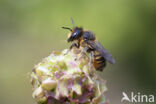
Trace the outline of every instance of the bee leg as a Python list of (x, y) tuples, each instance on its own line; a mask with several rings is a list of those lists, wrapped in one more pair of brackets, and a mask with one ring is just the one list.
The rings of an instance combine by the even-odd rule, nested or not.
[(84, 55), (88, 56), (87, 55), (86, 53), (89, 48), (88, 47), (84, 47), (82, 51), (81, 49), (81, 53), (80, 51), (78, 58), (77, 56), (76, 60), (79, 59), (81, 59)]
[(90, 53), (89, 66), (89, 70), (91, 74), (93, 70), (93, 68), (92, 70), (93, 66), (94, 53), (92, 50)]
[(68, 54), (70, 50), (69, 49), (63, 54), (66, 55)]
[(79, 48), (79, 45), (75, 43), (74, 43), (70, 46), (69, 50), (72, 50), (73, 47)]
[(78, 47), (80, 46), (75, 43), (74, 43), (69, 47), (68, 51), (63, 55), (65, 55), (69, 53), (69, 51), (71, 51), (73, 47), (80, 48)]
[(86, 53), (89, 48), (88, 47), (84, 47), (84, 49), (79, 53), (83, 53), (86, 54)]

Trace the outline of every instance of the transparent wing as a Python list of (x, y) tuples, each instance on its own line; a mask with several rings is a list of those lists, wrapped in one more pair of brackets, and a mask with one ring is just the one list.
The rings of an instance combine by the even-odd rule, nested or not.
[(111, 54), (98, 42), (90, 41), (86, 41), (87, 44), (91, 46), (89, 47), (91, 47), (100, 53), (106, 60), (112, 64), (116, 63), (115, 62), (115, 60), (113, 59)]

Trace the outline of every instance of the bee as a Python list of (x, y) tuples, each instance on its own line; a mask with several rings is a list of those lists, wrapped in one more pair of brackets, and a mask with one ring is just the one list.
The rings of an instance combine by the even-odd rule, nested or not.
[(69, 49), (71, 50), (74, 47), (78, 48), (76, 49), (81, 49), (81, 54), (82, 52), (86, 53), (84, 52), (90, 53), (91, 57), (91, 62), (95, 69), (99, 71), (103, 71), (103, 69), (104, 69), (106, 65), (106, 61), (107, 61), (112, 64), (116, 63), (115, 62), (115, 60), (113, 59), (111, 54), (98, 42), (93, 32), (85, 30), (81, 27), (77, 27), (77, 25), (75, 28), (74, 24), (73, 19), (71, 19), (73, 26), (73, 28), (72, 29), (68, 27), (61, 27), (64, 29), (68, 29), (70, 32), (68, 36), (67, 43), (72, 42), (72, 44)]

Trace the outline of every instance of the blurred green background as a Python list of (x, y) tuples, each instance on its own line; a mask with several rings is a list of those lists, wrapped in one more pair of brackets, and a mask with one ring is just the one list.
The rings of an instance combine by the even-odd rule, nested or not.
[(156, 94), (156, 1), (154, 0), (81, 0), (11, 0), (0, 0), (0, 69), (0, 104), (34, 104), (35, 102), (32, 98), (32, 88), (29, 81), (30, 81), (29, 74), (31, 73), (33, 66), (39, 62), (45, 57), (55, 50), (62, 50), (69, 47), (66, 41), (68, 31), (61, 29), (62, 26), (73, 27), (70, 20), (71, 16), (74, 20), (76, 25), (83, 27), (94, 32), (103, 46), (113, 55), (116, 60), (116, 65), (108, 65), (102, 73), (99, 73), (103, 78), (107, 80), (107, 85), (108, 89), (107, 96), (111, 104), (121, 104), (121, 99), (123, 91), (129, 94), (132, 92), (144, 94)]

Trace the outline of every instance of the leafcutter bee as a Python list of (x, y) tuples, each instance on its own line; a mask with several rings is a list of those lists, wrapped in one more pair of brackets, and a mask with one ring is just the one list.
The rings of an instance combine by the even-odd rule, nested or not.
[(77, 49), (81, 49), (81, 52), (86, 52), (90, 53), (91, 57), (91, 62), (95, 69), (99, 71), (103, 71), (103, 70), (106, 65), (106, 61), (107, 61), (112, 64), (116, 63), (115, 62), (115, 60), (113, 59), (111, 54), (104, 48), (103, 47), (97, 40), (94, 34), (90, 31), (84, 30), (83, 28), (79, 27), (76, 26), (75, 28), (74, 24), (73, 19), (71, 19), (72, 21), (73, 27), (72, 29), (68, 27), (63, 27), (61, 28), (70, 30), (70, 33), (69, 33), (67, 41), (70, 42), (72, 42), (72, 45), (70, 46), (70, 50), (74, 47), (79, 48)]

